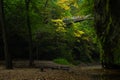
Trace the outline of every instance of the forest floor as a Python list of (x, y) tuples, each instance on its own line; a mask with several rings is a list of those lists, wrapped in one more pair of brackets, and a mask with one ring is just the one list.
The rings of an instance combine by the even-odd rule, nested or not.
[[(14, 69), (10, 70), (6, 70), (2, 63), (1, 62), (0, 69), (0, 80), (91, 80), (91, 78), (90, 73), (91, 73), (89, 69), (95, 68), (99, 68), (99, 69), (102, 67), (98, 66), (90, 67), (89, 65), (89, 67), (85, 65), (75, 66), (70, 66), (70, 67), (69, 71), (68, 69), (63, 70), (61, 69), (57, 69), (45, 68), (44, 71), (41, 71), (41, 70), (38, 65), (38, 63), (39, 62), (34, 63), (37, 65), (37, 68), (31, 68), (27, 67), (27, 62), (23, 61), (22, 63), (21, 61), (16, 63), (14, 61)], [(52, 64), (52, 66), (56, 65), (56, 64), (49, 62), (40, 62), (39, 64), (43, 63), (47, 64), (48, 67), (49, 65), (48, 66), (49, 63), (51, 67)]]
[(21, 68), (17, 69), (19, 68), (12, 70), (3, 70), (5, 69), (0, 70), (0, 80), (89, 80), (91, 79), (87, 76), (89, 75), (81, 74), (81, 73), (80, 71), (78, 75), (78, 73), (69, 72), (61, 70), (49, 70), (47, 69), (46, 71), (42, 72), (38, 69), (34, 68), (30, 69), (31, 68), (25, 68), (19, 69)]

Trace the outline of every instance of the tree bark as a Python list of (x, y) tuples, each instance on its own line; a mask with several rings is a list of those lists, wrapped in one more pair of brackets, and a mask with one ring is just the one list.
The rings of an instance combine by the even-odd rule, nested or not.
[(46, 8), (49, 1), (50, 0), (46, 0), (44, 7), (45, 8)]
[(33, 52), (32, 49), (33, 51), (32, 45), (33, 47), (32, 38), (32, 34), (30, 20), (30, 16), (29, 12), (30, 0), (25, 0), (26, 10), (26, 14), (27, 18), (26, 16), (27, 22), (28, 31), (29, 39), (29, 66), (32, 67), (34, 62), (33, 58), (33, 54), (31, 53)]
[(2, 26), (2, 31), (3, 39), (4, 47), (5, 61), (6, 69), (12, 69), (13, 68), (12, 63), (11, 55), (12, 54), (8, 53), (8, 49), (7, 38), (7, 34), (5, 22), (5, 18), (4, 9), (4, 5), (3, 0), (0, 0), (0, 26)]
[(94, 2), (95, 18), (95, 26), (97, 34), (100, 39), (103, 49), (104, 53), (101, 54), (101, 57), (102, 65), (107, 68), (120, 68), (120, 35), (119, 37), (120, 30), (120, 26), (119, 28), (120, 22), (120, 10), (119, 12), (120, 8), (120, 0), (94, 0), (95, 4)]

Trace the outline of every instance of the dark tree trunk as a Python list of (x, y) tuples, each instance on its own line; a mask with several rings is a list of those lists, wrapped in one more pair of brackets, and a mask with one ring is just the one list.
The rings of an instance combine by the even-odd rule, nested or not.
[(33, 46), (32, 39), (32, 34), (30, 21), (29, 8), (30, 4), (30, 0), (25, 0), (26, 8), (26, 14), (27, 18), (26, 16), (27, 22), (28, 31), (29, 39), (29, 66), (32, 67), (34, 62), (33, 58), (32, 49), (33, 49), (32, 46)]
[(49, 1), (50, 0), (46, 0), (44, 8), (46, 8)]
[(120, 0), (93, 0), (95, 1), (94, 5), (95, 13), (95, 25), (98, 37), (99, 37), (102, 44), (103, 49), (104, 53), (101, 54), (102, 65), (107, 68), (120, 68), (120, 35), (119, 37), (120, 33), (120, 26), (119, 28), (120, 22), (120, 5), (119, 7), (120, 3)]
[(5, 61), (6, 69), (12, 69), (13, 68), (12, 63), (12, 61), (10, 53), (8, 53), (8, 49), (7, 38), (7, 33), (5, 24), (5, 20), (4, 9), (3, 0), (0, 0), (0, 25), (2, 28), (3, 39), (4, 47)]

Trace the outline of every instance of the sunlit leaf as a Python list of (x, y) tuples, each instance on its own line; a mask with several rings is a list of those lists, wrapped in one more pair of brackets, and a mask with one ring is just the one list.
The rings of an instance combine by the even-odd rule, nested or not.
[(74, 32), (75, 37), (80, 37), (85, 33), (83, 31), (77, 30)]

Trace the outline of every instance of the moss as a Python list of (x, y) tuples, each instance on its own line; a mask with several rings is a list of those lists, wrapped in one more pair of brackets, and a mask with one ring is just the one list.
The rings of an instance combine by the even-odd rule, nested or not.
[(109, 34), (110, 29), (112, 22), (112, 17), (110, 15), (109, 20), (109, 22), (106, 29), (106, 34)]
[(109, 0), (107, 0), (106, 5), (106, 11), (108, 14), (109, 10)]

